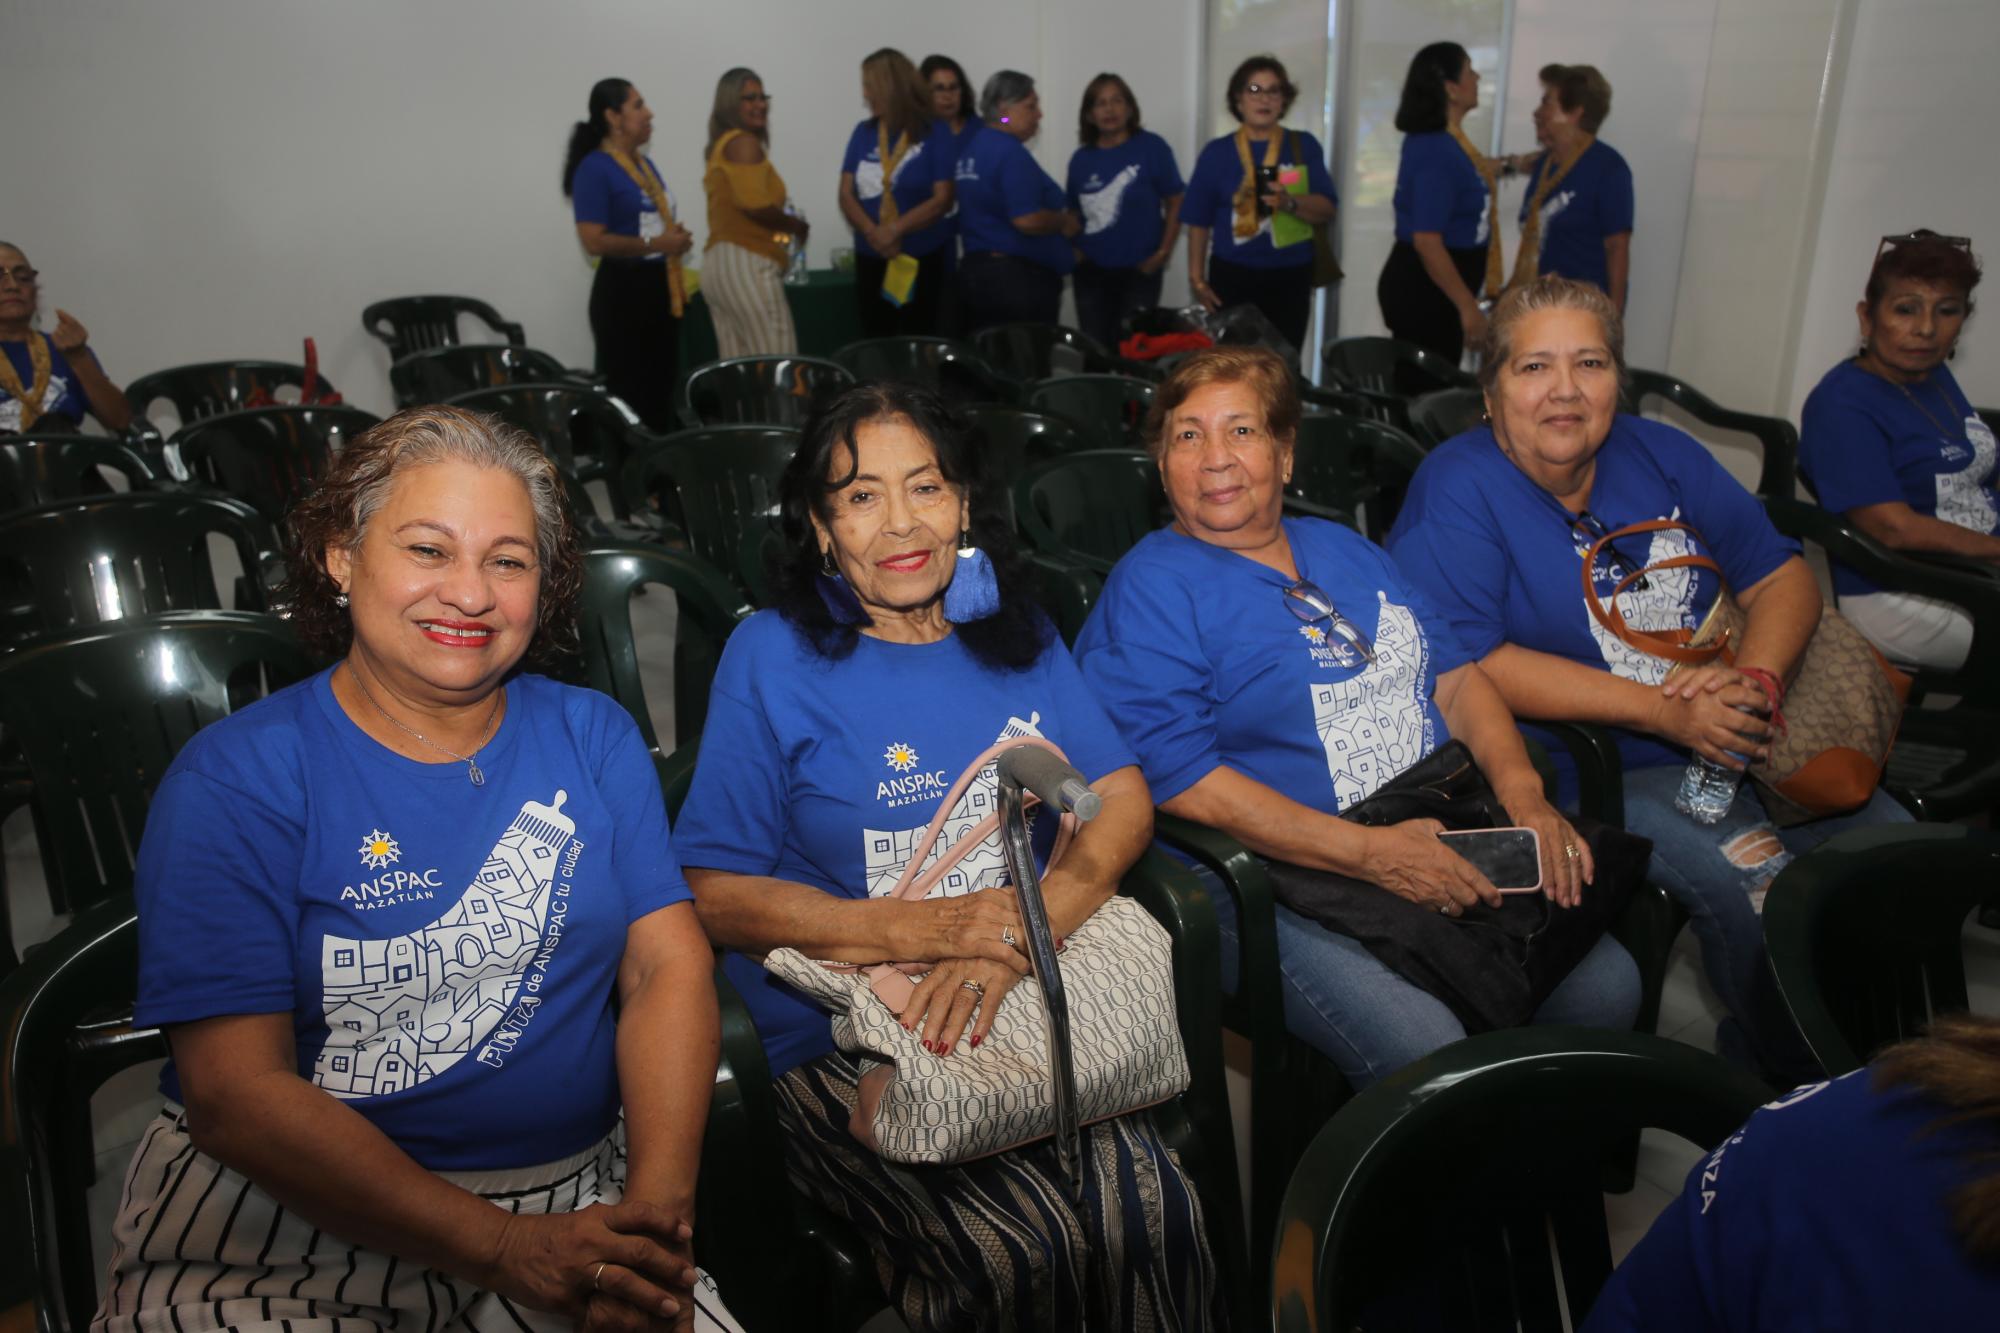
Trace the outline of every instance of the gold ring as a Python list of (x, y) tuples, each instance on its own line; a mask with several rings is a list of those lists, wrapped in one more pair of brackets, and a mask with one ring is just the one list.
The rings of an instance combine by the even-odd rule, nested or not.
[(983, 997), (985, 989), (983, 984), (975, 979), (965, 979), (960, 982), (961, 988), (972, 992), (976, 995)]
[(1572, 843), (1564, 843), (1564, 850), (1566, 857), (1572, 860), (1577, 859), (1580, 855), (1580, 851), (1576, 844)]
[(599, 1290), (599, 1283), (603, 1269), (607, 1266), (608, 1261), (601, 1261), (594, 1272), (593, 1277), (593, 1292)]

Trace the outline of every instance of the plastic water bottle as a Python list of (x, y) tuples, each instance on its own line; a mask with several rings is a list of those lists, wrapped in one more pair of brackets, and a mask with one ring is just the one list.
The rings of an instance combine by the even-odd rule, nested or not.
[[(789, 263), (783, 282), (789, 285), (806, 285), (810, 280), (805, 236), (798, 232), (792, 232), (788, 235)], [(782, 210), (788, 215), (804, 221), (805, 217), (804, 211), (788, 200)]]
[[(1687, 767), (1675, 803), (1677, 810), (1699, 823), (1709, 825), (1719, 822), (1729, 811), (1743, 780), (1744, 770), (1724, 767), (1696, 753)], [(1731, 756), (1747, 765), (1749, 761), (1746, 756), (1730, 752)], [(1755, 716), (1762, 716), (1750, 709), (1741, 709)]]

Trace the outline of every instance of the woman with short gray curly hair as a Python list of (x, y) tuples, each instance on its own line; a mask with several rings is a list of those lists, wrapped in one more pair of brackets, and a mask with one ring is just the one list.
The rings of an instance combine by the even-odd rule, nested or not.
[(1075, 266), (1070, 240), (1080, 229), (1080, 221), (1067, 209), (1062, 187), (1047, 174), (1024, 145), (1036, 135), (1043, 114), (1032, 77), (1005, 68), (988, 77), (978, 102), (985, 127), (972, 137), (959, 158), (955, 181), (964, 258), (959, 271), (960, 295), (967, 327), (971, 330), (1011, 322), (1057, 322), (1064, 278)]

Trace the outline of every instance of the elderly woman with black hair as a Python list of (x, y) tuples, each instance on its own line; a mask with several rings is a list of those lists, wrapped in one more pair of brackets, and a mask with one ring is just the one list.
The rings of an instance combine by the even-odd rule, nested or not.
[[(1857, 312), (1862, 350), (1828, 372), (1805, 401), (1801, 431), (1801, 466), (1825, 508), (1844, 513), (1872, 537), (1894, 550), (1947, 554), (2000, 564), (2000, 460), (1993, 431), (1973, 408), (1948, 366), (1968, 317), (1981, 272), (1967, 239), (1924, 230), (1882, 240)], [(1846, 565), (1835, 564), (1833, 577), (1842, 612), (1893, 660), (1950, 670), (1964, 664), (1974, 628), (1968, 614), (1947, 602), (1881, 589)]]
[(1311, 133), (1284, 129), (1281, 124), (1298, 93), (1276, 56), (1260, 55), (1244, 60), (1230, 76), (1226, 92), (1228, 109), (1241, 128), (1206, 145), (1196, 160), (1181, 208), (1187, 233), (1189, 284), (1195, 298), (1209, 310), (1245, 303), (1256, 306), (1295, 348), (1303, 345), (1310, 312), (1314, 251), (1308, 228), (1332, 222), (1338, 203), (1322, 147)]
[[(827, 1014), (756, 961), (783, 946), (824, 961), (931, 963), (900, 1016), (941, 1056), (978, 1046), (1026, 969), (1025, 932), (995, 834), (958, 865), (977, 869), (960, 895), (907, 902), (887, 895), (958, 773), (999, 739), (1039, 734), (1060, 745), (1104, 802), (1042, 884), (1055, 934), (1069, 935), (1108, 900), (1151, 836), (1151, 800), (1132, 758), (1033, 601), (1009, 543), (1007, 514), (980, 475), (980, 456), (966, 426), (931, 393), (878, 383), (844, 392), (813, 419), (780, 488), (788, 549), (778, 608), (758, 613), (733, 632), (714, 683), (699, 762), (682, 820), (682, 848), (703, 920), (752, 1012), (774, 1074), (793, 1182), (868, 1236), (894, 1307), (913, 1329), (1098, 1330), (1212, 1327), (1216, 1290), (1197, 1197), (1144, 1110), (1085, 1127), (1082, 1203), (1068, 1196), (1048, 1141), (953, 1165), (912, 1168), (889, 1164), (856, 1137), (866, 1070), (834, 1047)], [(989, 768), (953, 810), (991, 807), (995, 783)]]
[(1074, 268), (1074, 254), (1068, 239), (1080, 231), (1080, 221), (1067, 208), (1062, 188), (1048, 175), (1025, 146), (1037, 133), (1043, 114), (1033, 78), (1017, 71), (1002, 70), (989, 77), (980, 96), (980, 112), (985, 125), (962, 152), (955, 170), (962, 252), (959, 280), (962, 314), (968, 331), (1011, 322), (1057, 322), (1064, 278)]
[(122, 390), (109, 379), (88, 343), (89, 331), (67, 311), (58, 310), (54, 332), (43, 334), (32, 326), (37, 312), (39, 274), (18, 246), (0, 241), (0, 435), (36, 430), (73, 431), (88, 412), (110, 431), (122, 431), (132, 420), (132, 410)]
[(144, 1134), (127, 1176), (97, 1333), (333, 1326), (556, 1329), (736, 1329), (690, 1262), (696, 1179), (719, 1042), (710, 952), (671, 845), (655, 769), (631, 719), (609, 698), (520, 669), (560, 660), (573, 643), (580, 560), (555, 466), (529, 437), (479, 414), (433, 406), (406, 410), (357, 436), (291, 518), (292, 622), (308, 649), (338, 664), (204, 729), (178, 755), (155, 794), (135, 870), (140, 942), (136, 1021), (164, 1028), (172, 1054), (160, 1080), (167, 1105)]

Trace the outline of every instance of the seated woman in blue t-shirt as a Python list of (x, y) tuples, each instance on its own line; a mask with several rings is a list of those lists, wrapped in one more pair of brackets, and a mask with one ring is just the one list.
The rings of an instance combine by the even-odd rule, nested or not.
[[(1972, 308), (1971, 294), (1982, 276), (1967, 240), (1922, 231), (1884, 239), (1857, 310), (1862, 350), (1827, 373), (1805, 401), (1800, 438), (1800, 466), (1826, 509), (1843, 513), (1867, 534), (1894, 550), (1942, 553), (2000, 564), (2000, 460), (1993, 431), (1972, 407), (1947, 365)], [(1952, 669), (1963, 664), (1972, 643), (1972, 620), (1948, 602), (1879, 588), (1850, 567), (1836, 563), (1832, 576), (1842, 612), (1891, 659), (1919, 666)]]
[[(1519, 717), (1593, 722), (1615, 729), (1623, 762), (1627, 827), (1655, 843), (1650, 876), (1689, 911), (1710, 982), (1727, 1008), (1722, 1049), (1755, 1058), (1772, 1073), (1791, 1078), (1804, 1052), (1769, 983), (1759, 917), (1763, 892), (1794, 856), (1849, 826), (1909, 818), (1880, 789), (1858, 812), (1775, 828), (1755, 788), (1745, 785), (1718, 823), (1699, 823), (1674, 806), (1691, 753), (1735, 770), (1768, 751), (1774, 710), (1820, 618), (1820, 591), (1795, 545), (1778, 534), (1759, 503), (1699, 443), (1670, 425), (1616, 413), (1623, 358), (1622, 323), (1605, 293), (1593, 286), (1548, 276), (1510, 293), (1496, 306), (1480, 370), (1491, 422), (1444, 443), (1420, 465), (1388, 541), (1391, 554), (1444, 617)], [(1689, 526), (1620, 537), (1604, 545), (1590, 574), (1596, 598), (1609, 598), (1621, 579), (1677, 556), (1711, 556), (1746, 615), (1732, 667), (1717, 663), (1669, 675), (1669, 661), (1635, 647), (1600, 624), (1582, 596), (1583, 561), (1595, 543), (1627, 526), (1660, 519)], [(1686, 566), (1648, 571), (1616, 599), (1629, 629), (1662, 635), (1698, 629), (1718, 596), (1718, 580), (1708, 569)]]
[[(951, 272), (945, 252), (955, 233), (944, 221), (953, 201), (956, 148), (949, 124), (932, 115), (932, 97), (916, 68), (900, 51), (884, 47), (862, 61), (862, 95), (872, 114), (852, 131), (841, 167), (839, 201), (842, 213), (853, 228), (856, 252), (856, 297), (862, 330), (866, 337), (938, 334), (940, 297)], [(884, 298), (883, 283), (890, 261), (904, 254), (918, 264), (917, 276), (900, 304)]]
[(33, 328), (38, 302), (38, 274), (19, 247), (0, 241), (0, 436), (30, 431), (75, 432), (87, 412), (113, 433), (125, 430), (133, 415), (124, 393), (108, 377), (88, 344), (88, 330), (69, 313), (58, 309), (56, 330), (46, 335)]
[(1057, 323), (1064, 277), (1074, 268), (1074, 254), (1069, 239), (1080, 231), (1080, 220), (1067, 210), (1061, 189), (1024, 145), (1036, 135), (1043, 115), (1033, 79), (1017, 71), (1002, 69), (988, 78), (980, 97), (981, 128), (960, 153), (955, 176), (962, 255), (959, 271), (960, 314), (968, 332), (1011, 322)]
[(338, 664), (203, 730), (175, 758), (152, 801), (134, 873), (140, 938), (136, 1023), (164, 1028), (172, 1053), (161, 1080), (166, 1107), (140, 1140), (119, 1207), (99, 1333), (330, 1326), (344, 1317), (389, 1328), (457, 1326), (546, 1330), (613, 1325), (736, 1329), (692, 1268), (690, 1223), (718, 1039), (711, 953), (673, 852), (655, 768), (632, 720), (608, 697), (520, 670), (572, 652), (580, 559), (559, 475), (536, 441), (490, 418), (447, 406), (406, 409), (355, 438), (292, 516), (285, 603), (306, 650)]
[[(957, 893), (910, 902), (889, 896), (938, 808), (966, 767), (999, 740), (1034, 734), (1059, 745), (1104, 803), (1042, 882), (1053, 932), (1066, 937), (1108, 900), (1151, 836), (1152, 802), (1134, 761), (1038, 608), (1010, 545), (1008, 516), (967, 425), (930, 392), (884, 382), (851, 388), (816, 413), (780, 486), (787, 547), (777, 608), (757, 613), (731, 635), (713, 686), (697, 770), (681, 821), (680, 847), (702, 916), (754, 1018), (773, 1072), (793, 1183), (861, 1232), (876, 1251), (892, 1305), (913, 1329), (1100, 1330), (1213, 1327), (1216, 1288), (1196, 1195), (1144, 1110), (1084, 1127), (1083, 1200), (1070, 1198), (1047, 1141), (956, 1164), (913, 1168), (885, 1163), (850, 1125), (870, 1123), (856, 1102), (871, 1090), (863, 1064), (835, 1047), (827, 1012), (758, 965), (773, 948), (790, 947), (820, 961), (933, 963), (899, 1016), (941, 1057), (978, 1047), (1027, 966), (1024, 931), (996, 830), (957, 864), (966, 881)], [(989, 766), (952, 810), (952, 822), (994, 807), (996, 785)]]
[(1076, 242), (1081, 254), (1073, 279), (1079, 327), (1106, 347), (1116, 350), (1123, 319), (1130, 313), (1158, 305), (1163, 272), (1179, 239), (1183, 184), (1171, 149), (1161, 137), (1142, 127), (1139, 105), (1128, 83), (1115, 73), (1100, 73), (1085, 87), (1080, 114), (1079, 147), (1069, 161), (1066, 192), (1069, 207), (1079, 215), (1083, 228)]
[(1555, 274), (1601, 287), (1623, 314), (1629, 285), (1630, 243), (1634, 220), (1634, 197), (1631, 170), (1617, 150), (1595, 137), (1611, 108), (1611, 87), (1602, 74), (1593, 66), (1550, 64), (1540, 70), (1543, 93), (1532, 117), (1543, 151), (1526, 159), (1528, 178), (1520, 212), (1521, 238), (1511, 285), (1523, 285), (1541, 274)]
[[(1496, 888), (1438, 839), (1434, 819), (1370, 828), (1337, 816), (1456, 735), (1469, 749), (1514, 823), (1537, 829), (1549, 897), (1574, 905), (1594, 873), (1587, 846), (1548, 802), (1513, 721), (1483, 673), (1379, 547), (1333, 522), (1281, 517), (1301, 407), (1291, 374), (1277, 354), (1262, 348), (1218, 348), (1189, 357), (1157, 391), (1148, 427), (1175, 523), (1149, 535), (1116, 566), (1075, 645), (1079, 668), (1131, 745), (1162, 810), (1223, 830), (1263, 857), (1357, 879), (1454, 917), (1474, 903), (1499, 904)], [(1276, 913), (1287, 1025), (1360, 1087), (1466, 1034), (1465, 1024), (1444, 1000), (1404, 979), (1358, 942), (1280, 904)], [(1617, 943), (1605, 936), (1540, 1005), (1535, 1021), (1628, 1027), (1639, 1003), (1636, 969)], [(1238, 954), (1230, 895), (1218, 892), (1225, 986), (1233, 986)]]
[(1313, 135), (1281, 127), (1298, 92), (1278, 58), (1259, 54), (1240, 63), (1226, 85), (1227, 107), (1241, 128), (1207, 143), (1196, 160), (1181, 211), (1188, 236), (1188, 268), (1191, 294), (1209, 311), (1245, 303), (1257, 307), (1295, 348), (1303, 347), (1310, 312), (1314, 252), (1309, 228), (1331, 223), (1338, 203), (1322, 147)]

